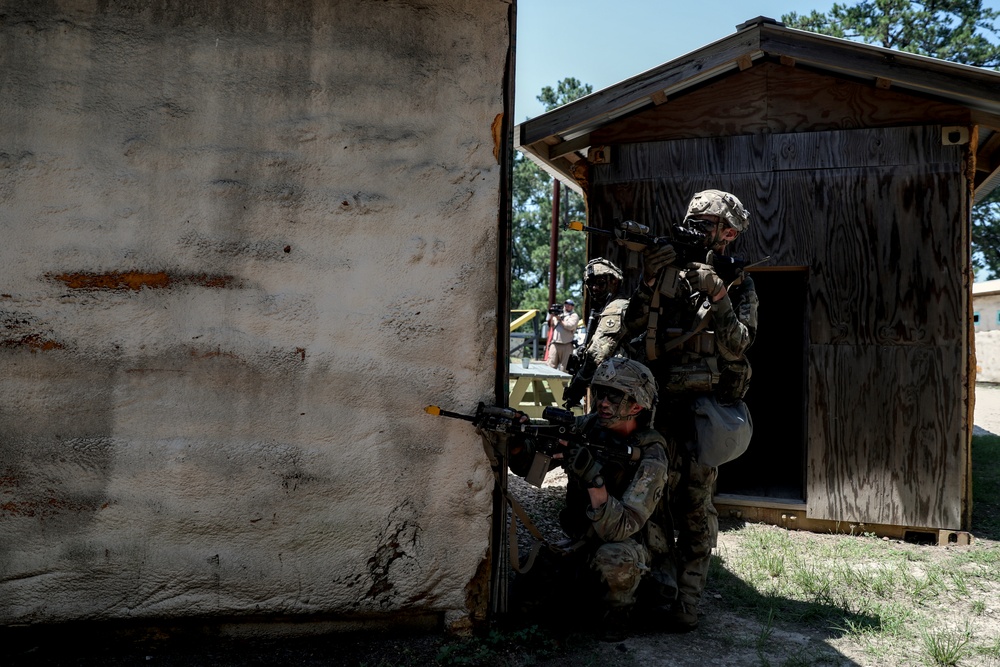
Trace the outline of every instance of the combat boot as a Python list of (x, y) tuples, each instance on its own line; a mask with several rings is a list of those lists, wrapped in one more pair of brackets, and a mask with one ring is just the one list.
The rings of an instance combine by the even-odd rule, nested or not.
[(628, 638), (634, 631), (633, 625), (632, 606), (607, 606), (604, 612), (595, 633), (602, 642), (619, 642)]
[(698, 626), (699, 621), (698, 616), (697, 606), (691, 603), (687, 603), (677, 600), (671, 606), (664, 616), (665, 630), (669, 632), (684, 633), (695, 630)]

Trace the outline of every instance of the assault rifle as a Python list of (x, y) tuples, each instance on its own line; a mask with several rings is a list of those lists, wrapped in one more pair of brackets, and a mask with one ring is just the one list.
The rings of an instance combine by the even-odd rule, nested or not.
[(704, 235), (698, 230), (681, 226), (676, 228), (677, 236), (653, 236), (648, 226), (629, 220), (619, 223), (613, 231), (586, 225), (577, 221), (568, 223), (567, 229), (609, 236), (628, 249), (639, 252), (650, 246), (672, 245), (677, 253), (676, 265), (682, 267), (692, 262), (706, 263), (709, 258), (713, 267), (720, 278), (729, 286), (741, 277), (745, 269), (762, 264), (770, 259), (770, 255), (751, 263), (742, 259), (716, 253), (709, 254), (709, 249), (704, 246)]
[[(555, 454), (568, 454), (576, 446), (582, 447), (597, 464), (599, 469), (601, 464), (614, 462), (625, 465), (638, 461), (642, 451), (629, 439), (622, 439), (605, 429), (596, 426), (597, 419), (589, 420), (585, 426), (578, 426), (576, 416), (570, 410), (554, 407), (546, 407), (542, 412), (545, 423), (523, 421), (524, 414), (513, 409), (486, 405), (480, 401), (475, 415), (469, 415), (443, 410), (437, 406), (426, 406), (425, 413), (468, 421), (481, 430), (517, 436), (533, 440), (535, 444), (535, 456), (528, 474), (523, 478), (530, 484), (540, 488)], [(603, 486), (603, 478), (598, 474), (591, 483), (596, 487)], [(562, 458), (562, 466), (573, 466), (579, 462)]]

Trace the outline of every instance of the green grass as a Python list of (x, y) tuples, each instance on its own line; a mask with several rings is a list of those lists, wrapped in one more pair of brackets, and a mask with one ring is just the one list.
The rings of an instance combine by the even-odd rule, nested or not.
[(708, 583), (726, 607), (756, 623), (748, 639), (762, 665), (772, 664), (774, 657), (767, 651), (777, 631), (804, 627), (827, 635), (833, 643), (844, 642), (865, 654), (865, 663), (892, 665), (983, 665), (1000, 667), (1000, 637), (996, 636), (995, 613), (1000, 585), (1000, 436), (973, 437), (973, 545), (956, 547), (908, 544), (864, 533), (836, 538), (788, 531), (774, 526), (744, 524), (726, 531), (737, 539), (725, 541), (712, 561)]

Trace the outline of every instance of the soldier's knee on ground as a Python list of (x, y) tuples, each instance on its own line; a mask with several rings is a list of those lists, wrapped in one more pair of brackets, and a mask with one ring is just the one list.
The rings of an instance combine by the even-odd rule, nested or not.
[(613, 606), (628, 606), (635, 602), (635, 593), (638, 588), (642, 575), (649, 570), (647, 563), (648, 555), (645, 548), (631, 540), (624, 542), (605, 543), (598, 548), (592, 560), (592, 567), (599, 575), (606, 588), (604, 599)]

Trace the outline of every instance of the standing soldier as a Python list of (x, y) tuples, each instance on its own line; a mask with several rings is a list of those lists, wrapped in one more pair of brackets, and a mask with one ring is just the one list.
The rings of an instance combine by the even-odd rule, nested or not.
[(751, 277), (745, 275), (727, 285), (718, 275), (712, 263), (738, 235), (749, 227), (749, 215), (739, 200), (731, 194), (714, 189), (695, 194), (682, 221), (671, 226), (670, 234), (677, 244), (645, 249), (643, 278), (629, 303), (624, 322), (632, 335), (646, 333), (644, 362), (656, 377), (661, 399), (654, 426), (666, 437), (671, 476), (680, 473), (675, 489), (671, 483), (669, 503), (677, 536), (675, 546), (675, 574), (664, 570), (652, 575), (669, 590), (669, 580), (676, 575), (677, 600), (663, 606), (673, 630), (686, 631), (698, 626), (698, 606), (706, 581), (712, 549), (717, 545), (718, 517), (711, 498), (719, 464), (743, 452), (729, 452), (729, 457), (718, 455), (730, 437), (713, 437), (708, 426), (724, 421), (737, 425), (736, 443), (745, 449), (752, 426), (742, 398), (748, 387), (750, 368), (744, 355), (756, 334), (758, 300)]
[(624, 273), (614, 264), (605, 258), (597, 258), (586, 264), (584, 281), (589, 297), (591, 309), (585, 342), (575, 351), (567, 370), (574, 376), (564, 393), (564, 405), (568, 408), (577, 407), (584, 396), (596, 370), (603, 362), (615, 354), (625, 333), (623, 319), (629, 300), (620, 292)]

